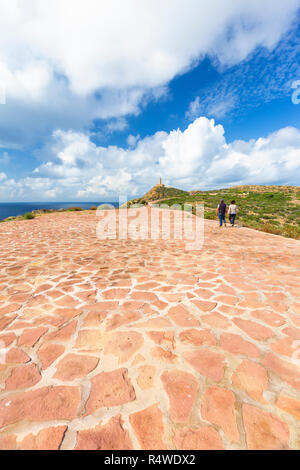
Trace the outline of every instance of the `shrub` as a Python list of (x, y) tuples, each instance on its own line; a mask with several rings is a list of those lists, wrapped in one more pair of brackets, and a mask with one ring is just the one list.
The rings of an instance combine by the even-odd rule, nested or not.
[(109, 204), (103, 204), (99, 206), (98, 209), (99, 210), (112, 210), (116, 208), (113, 205)]
[(23, 216), (23, 218), (26, 220), (33, 219), (36, 217), (31, 213), (25, 213)]
[(215, 212), (207, 212), (206, 214), (205, 212), (204, 218), (209, 220), (213, 220), (216, 219), (216, 215)]
[(96, 206), (92, 206), (91, 205), (90, 210), (97, 210), (97, 207)]
[(70, 211), (80, 211), (84, 210), (80, 207), (71, 207), (66, 210)]
[(300, 239), (300, 229), (296, 227), (290, 225), (286, 225), (283, 229), (283, 235), (286, 237), (298, 239)]

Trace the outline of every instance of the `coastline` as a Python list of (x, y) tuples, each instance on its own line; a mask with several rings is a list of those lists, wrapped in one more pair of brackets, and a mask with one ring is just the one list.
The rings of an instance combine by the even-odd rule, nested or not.
[(24, 215), (29, 213), (35, 215), (33, 216), (49, 213), (58, 212), (62, 212), (70, 210), (73, 208), (81, 208), (81, 210), (89, 210), (93, 207), (98, 207), (103, 204), (111, 204), (118, 208), (118, 202), (55, 202), (54, 203), (48, 202), (40, 202), (12, 203), (0, 203), (0, 222), (6, 222), (14, 220), (24, 220)]

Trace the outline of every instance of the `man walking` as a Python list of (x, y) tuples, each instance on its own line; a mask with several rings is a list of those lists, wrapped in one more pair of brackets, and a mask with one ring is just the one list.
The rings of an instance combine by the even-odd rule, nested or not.
[(226, 204), (225, 204), (223, 199), (222, 198), (216, 210), (216, 214), (219, 215), (220, 227), (222, 227), (224, 221), (225, 228), (226, 226), (226, 217), (225, 219), (226, 211)]

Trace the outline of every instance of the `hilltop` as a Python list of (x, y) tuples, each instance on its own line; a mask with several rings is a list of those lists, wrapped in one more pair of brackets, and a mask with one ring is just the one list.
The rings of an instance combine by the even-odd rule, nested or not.
[(196, 203), (203, 203), (205, 210), (205, 218), (213, 220), (217, 218), (215, 210), (222, 197), (228, 205), (234, 199), (239, 207), (239, 212), (237, 220), (239, 225), (252, 228), (266, 232), (293, 238), (300, 239), (300, 187), (296, 186), (273, 186), (245, 185), (222, 189), (203, 191), (185, 191), (174, 188), (168, 188), (162, 185), (156, 185), (141, 198), (129, 201), (129, 206), (135, 203), (147, 204), (151, 201), (162, 201), (167, 205), (191, 203), (194, 207)]
[(179, 189), (171, 187), (167, 187), (161, 183), (161, 179), (160, 182), (148, 191), (145, 195), (140, 198), (137, 198), (130, 201), (128, 203), (129, 206), (133, 204), (146, 204), (152, 201), (167, 199), (175, 197), (187, 197), (189, 194), (189, 192)]

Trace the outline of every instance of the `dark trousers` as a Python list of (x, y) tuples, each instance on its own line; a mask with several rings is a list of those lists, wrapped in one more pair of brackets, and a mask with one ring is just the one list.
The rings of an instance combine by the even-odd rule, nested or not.
[(226, 222), (225, 215), (225, 214), (219, 213), (219, 216), (220, 226), (222, 226), (223, 221), (225, 225)]
[(234, 225), (235, 221), (236, 214), (229, 214), (229, 218), (231, 225)]

